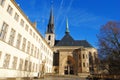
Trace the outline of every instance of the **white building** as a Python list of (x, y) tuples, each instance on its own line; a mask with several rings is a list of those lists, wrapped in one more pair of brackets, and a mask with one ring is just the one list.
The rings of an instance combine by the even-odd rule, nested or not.
[(0, 0), (0, 78), (4, 77), (29, 77), (27, 76), (35, 77), (42, 73), (43, 68), (45, 71), (45, 73), (50, 73), (52, 72), (53, 58), (53, 52), (49, 45), (47, 44), (45, 40), (37, 30), (36, 27), (36, 23), (31, 23), (27, 16), (25, 15), (19, 7), (14, 0)]

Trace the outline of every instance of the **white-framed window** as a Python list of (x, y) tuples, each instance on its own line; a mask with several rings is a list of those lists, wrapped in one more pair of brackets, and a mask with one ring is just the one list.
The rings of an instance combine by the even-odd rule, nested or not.
[(7, 25), (4, 21), (1, 29), (0, 32), (0, 39), (4, 41), (5, 41), (6, 36), (7, 32), (8, 24)]
[(13, 64), (12, 68), (15, 69), (16, 69), (17, 63), (18, 58), (17, 57), (13, 57), (13, 59), (12, 66)]
[(24, 37), (23, 39), (22, 50), (25, 51), (26, 43), (26, 39)]
[(29, 32), (30, 34), (31, 36), (32, 34), (32, 30), (31, 28)]
[(33, 55), (33, 51), (34, 45), (32, 43), (31, 50), (31, 55)]
[(13, 29), (11, 29), (9, 40), (8, 44), (9, 43), (11, 45), (13, 45), (15, 36), (16, 31)]
[(35, 33), (33, 33), (33, 38), (35, 38)]
[(23, 59), (20, 59), (19, 70), (23, 70)]
[(4, 6), (6, 0), (0, 0), (0, 5), (3, 6)]
[(24, 20), (22, 19), (21, 18), (20, 25), (24, 27)]
[(21, 42), (21, 37), (22, 37), (19, 33), (17, 37), (17, 38), (16, 46), (19, 50)]
[(1, 60), (2, 52), (2, 51), (0, 51), (0, 58)]
[(8, 5), (7, 12), (11, 15), (12, 15), (13, 9), (10, 5)]
[(30, 60), (29, 65), (29, 71), (33, 71), (31, 70), (32, 68), (32, 62)]
[(25, 27), (26, 32), (27, 31), (28, 31), (29, 26), (27, 24)]
[(9, 68), (10, 56), (11, 58), (10, 54), (6, 54), (4, 60), (3, 67), (5, 68)]
[(16, 12), (14, 18), (16, 21), (19, 21), (19, 16)]
[(24, 64), (25, 68), (24, 68), (26, 72), (28, 67), (28, 62), (29, 61), (25, 60), (25, 66)]
[(30, 41), (28, 41), (27, 50), (28, 55), (30, 52)]

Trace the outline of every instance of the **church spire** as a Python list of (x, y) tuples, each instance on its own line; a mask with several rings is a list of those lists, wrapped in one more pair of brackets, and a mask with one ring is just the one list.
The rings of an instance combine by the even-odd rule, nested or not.
[(49, 24), (54, 24), (54, 20), (53, 11), (53, 7), (51, 7), (50, 16), (49, 20)]
[(47, 33), (54, 33), (54, 21), (53, 8), (53, 2), (52, 0), (51, 5), (50, 16), (48, 25), (47, 29)]
[(65, 33), (68, 34), (69, 32), (69, 30), (68, 19), (66, 19), (66, 29)]

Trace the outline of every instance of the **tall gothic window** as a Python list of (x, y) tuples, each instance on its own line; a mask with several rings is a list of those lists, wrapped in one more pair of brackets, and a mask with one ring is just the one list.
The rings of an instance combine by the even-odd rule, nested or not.
[(9, 68), (10, 55), (11, 54), (6, 54), (4, 60), (3, 67), (5, 68)]
[(5, 41), (6, 36), (7, 32), (8, 25), (7, 25), (4, 21), (1, 29), (0, 32), (0, 39), (4, 41)]

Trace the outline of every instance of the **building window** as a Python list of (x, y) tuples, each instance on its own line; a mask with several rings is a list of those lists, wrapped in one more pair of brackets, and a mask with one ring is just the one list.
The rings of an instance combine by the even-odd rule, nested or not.
[(37, 63), (36, 66), (36, 72), (38, 68), (38, 67)]
[(17, 63), (17, 57), (13, 57), (13, 69), (16, 69)]
[(17, 22), (19, 20), (19, 16), (16, 12), (14, 18)]
[(33, 55), (33, 51), (34, 45), (32, 43), (31, 51), (31, 55)]
[(1, 60), (2, 53), (0, 50), (0, 58)]
[(21, 59), (20, 58), (19, 70), (22, 70), (23, 64), (23, 60)]
[(26, 43), (26, 39), (24, 37), (23, 39), (22, 50), (25, 51)]
[(35, 33), (33, 33), (33, 38), (35, 38)]
[(30, 34), (31, 36), (32, 34), (32, 30), (31, 28), (29, 32)]
[(19, 49), (20, 47), (21, 39), (21, 35), (19, 33), (17, 37), (16, 47)]
[(79, 63), (79, 67), (81, 67), (81, 63)]
[(27, 31), (28, 31), (29, 26), (27, 24), (25, 27), (26, 32)]
[(81, 55), (79, 53), (79, 59), (81, 59)]
[(85, 54), (83, 54), (83, 59), (85, 59)]
[(89, 64), (87, 62), (87, 67), (89, 67)]
[(12, 45), (13, 45), (14, 40), (15, 36), (15, 30), (13, 29), (11, 29), (9, 40), (9, 44)]
[(39, 50), (38, 48), (37, 58), (39, 59)]
[(25, 71), (27, 71), (28, 63), (27, 59), (26, 61), (25, 59), (25, 66), (24, 64), (25, 68)]
[(8, 5), (7, 12), (11, 15), (12, 15), (13, 9), (10, 5)]
[(83, 63), (83, 67), (85, 67), (85, 63)]
[(8, 24), (7, 25), (4, 21), (1, 29), (0, 32), (0, 39), (4, 41), (5, 41), (6, 36), (7, 32)]
[(34, 53), (34, 57), (36, 57), (37, 48), (35, 46)]
[(6, 54), (4, 60), (3, 67), (5, 68), (9, 68), (10, 55), (8, 54)]
[(31, 71), (32, 66), (32, 62), (30, 62), (29, 65), (29, 71)]
[(35, 69), (35, 63), (33, 63), (33, 69), (32, 69), (34, 73)]
[(4, 6), (5, 2), (5, 0), (0, 0), (0, 5), (3, 6)]
[(28, 55), (30, 52), (30, 42), (28, 40), (27, 51)]
[(51, 36), (49, 34), (48, 39), (49, 40), (51, 40)]
[(21, 18), (20, 25), (24, 27), (24, 20), (22, 19)]

